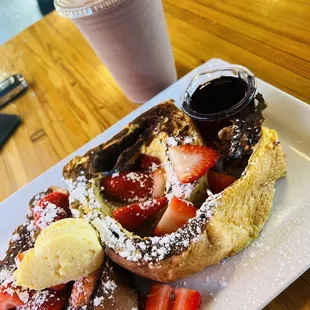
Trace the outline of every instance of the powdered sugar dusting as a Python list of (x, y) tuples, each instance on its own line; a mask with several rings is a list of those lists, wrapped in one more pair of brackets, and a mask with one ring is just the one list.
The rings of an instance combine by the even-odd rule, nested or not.
[[(117, 285), (115, 281), (118, 281), (117, 274), (115, 270), (115, 268), (111, 262), (111, 261), (107, 260), (105, 263), (98, 288), (90, 303), (92, 305), (95, 307), (106, 308), (112, 304), (113, 306), (115, 302), (115, 297), (117, 293)], [(118, 280), (122, 281), (121, 279)], [(104, 302), (107, 301), (107, 303)]]
[(167, 145), (173, 147), (173, 146), (177, 146), (178, 144), (178, 143), (175, 137), (168, 137), (166, 141)]
[(34, 240), (36, 228), (34, 224), (34, 222), (35, 221), (31, 220), (27, 223), (27, 230), (30, 234), (30, 235)]
[(75, 217), (81, 217), (81, 212), (73, 207), (78, 203), (81, 206), (85, 207), (86, 205), (91, 211), (95, 212), (101, 209), (101, 205), (98, 201), (95, 195), (94, 190), (92, 187), (93, 184), (92, 181), (88, 181), (84, 175), (79, 175), (74, 182), (72, 179), (66, 179), (65, 181), (69, 188), (70, 195), (69, 200), (70, 205), (72, 214)]
[(11, 277), (13, 270), (13, 268), (10, 269), (6, 268), (2, 268), (0, 271), (0, 284), (1, 284), (5, 281)]
[(12, 272), (16, 269), (12, 269), (9, 273), (10, 273), (9, 277), (4, 281), (1, 284), (3, 292), (5, 292), (12, 296), (15, 294), (17, 294), (19, 298), (25, 305), (25, 309), (38, 310), (45, 308), (47, 305), (51, 306), (51, 302), (55, 302), (55, 292), (51, 290), (47, 290), (35, 291), (20, 287), (16, 285), (16, 280)]
[(19, 297), (19, 298), (23, 303), (27, 303), (29, 299), (29, 292), (26, 290), (18, 290), (17, 293)]
[(171, 136), (167, 138), (166, 143), (167, 145), (171, 147), (176, 146), (180, 143), (183, 144), (190, 144), (194, 143), (197, 139), (197, 137), (195, 136), (187, 136), (183, 138), (181, 137), (175, 137)]
[(12, 296), (15, 294), (17, 294), (19, 298), (23, 303), (27, 303), (29, 300), (29, 293), (28, 289), (17, 286), (16, 285), (16, 280), (12, 273), (17, 269), (13, 267), (10, 270), (5, 268), (0, 271), (0, 281), (2, 289), (2, 291), (7, 293)]
[(42, 229), (46, 228), (60, 216), (66, 216), (66, 212), (63, 208), (59, 208), (54, 204), (46, 201), (43, 206), (36, 205), (34, 208), (34, 212), (35, 212), (40, 215), (37, 220), (37, 225)]
[(189, 144), (193, 143), (194, 139), (193, 141), (193, 137), (188, 136), (184, 138), (184, 142), (185, 144)]
[(42, 309), (43, 304), (47, 304), (49, 299), (53, 297), (54, 294), (50, 291), (49, 290), (45, 290), (43, 291), (37, 291), (32, 297), (30, 302), (28, 303), (29, 309), (33, 310), (37, 310)]
[(87, 188), (88, 188), (87, 184), (87, 180), (84, 176), (81, 176), (77, 177), (76, 181), (74, 181), (70, 179), (66, 179), (65, 181), (69, 188), (70, 195), (69, 197), (69, 201), (70, 205), (76, 201), (77, 201), (83, 205), (86, 205), (88, 201), (87, 200), (88, 193)]
[(176, 174), (170, 161), (171, 160), (168, 160), (165, 165), (166, 174), (167, 178), (166, 183), (166, 188), (167, 198), (170, 200), (174, 196), (185, 199), (188, 199), (192, 193), (194, 189), (197, 182), (189, 183), (182, 184), (178, 179)]
[(218, 199), (222, 196), (218, 195), (210, 196), (197, 212), (196, 217), (192, 219), (182, 228), (171, 234), (160, 237), (155, 237), (141, 238), (126, 231), (113, 219), (109, 216), (103, 219), (95, 219), (92, 223), (100, 233), (101, 240), (104, 244), (112, 249), (120, 255), (130, 261), (141, 262), (143, 261), (148, 263), (157, 262), (162, 260), (173, 253), (180, 253), (186, 250), (190, 246), (191, 242), (198, 242), (202, 227), (207, 223), (212, 215), (214, 207), (217, 205)]
[(94, 306), (97, 307), (104, 301), (104, 297), (102, 296), (98, 297), (95, 297), (93, 301)]
[(116, 283), (112, 280), (109, 280), (104, 283), (103, 288), (105, 295), (108, 296), (108, 300), (109, 299), (113, 298), (113, 293), (117, 287)]
[[(153, 208), (162, 204), (162, 202), (157, 200), (158, 199), (151, 199), (153, 200), (149, 200), (138, 204), (140, 210), (146, 210), (152, 208)], [(130, 206), (127, 207), (130, 208)], [(138, 213), (137, 215), (139, 215)]]
[(12, 236), (11, 240), (14, 242), (15, 242), (21, 239), (20, 235), (17, 233), (16, 233)]

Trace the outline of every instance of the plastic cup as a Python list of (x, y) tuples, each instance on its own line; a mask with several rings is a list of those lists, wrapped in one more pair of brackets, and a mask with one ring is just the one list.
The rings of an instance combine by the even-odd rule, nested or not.
[(130, 100), (141, 103), (146, 101), (174, 82), (177, 78), (173, 55), (169, 38), (161, 0), (62, 0), (55, 0), (55, 6), (58, 13), (62, 16), (70, 18), (82, 33), (100, 58), (112, 74), (123, 91)]

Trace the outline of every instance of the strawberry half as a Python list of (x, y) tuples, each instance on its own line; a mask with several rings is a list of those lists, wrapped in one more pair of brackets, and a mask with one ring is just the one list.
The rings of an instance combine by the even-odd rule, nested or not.
[(124, 207), (118, 208), (113, 211), (113, 216), (125, 229), (132, 230), (139, 228), (144, 222), (157, 213), (166, 206), (167, 202), (167, 197), (162, 197), (160, 198), (151, 200), (143, 203), (133, 204)]
[[(20, 306), (24, 305), (24, 304), (20, 299), (17, 293), (12, 293), (12, 295), (7, 292), (11, 289), (5, 286), (0, 286), (0, 310), (6, 310), (14, 308)], [(8, 291), (5, 290), (8, 289)]]
[(80, 307), (87, 306), (93, 293), (101, 274), (101, 270), (100, 269), (88, 275), (81, 278), (75, 282), (72, 288), (72, 291), (70, 299), (70, 303), (75, 309)]
[(174, 293), (175, 295), (175, 301), (174, 305), (173, 310), (198, 310), (201, 304), (201, 297), (200, 293), (194, 290), (183, 288), (177, 288)]
[(123, 172), (115, 176), (109, 176), (102, 179), (101, 184), (103, 188), (104, 193), (107, 197), (116, 199), (123, 202), (128, 203), (139, 202), (144, 201), (152, 195), (153, 191), (153, 180), (152, 173), (148, 172)]
[(193, 204), (177, 197), (173, 197), (170, 202), (167, 209), (163, 215), (154, 231), (154, 236), (162, 236), (176, 231), (187, 223), (189, 219), (195, 217), (197, 210)]
[(70, 217), (69, 202), (69, 196), (66, 194), (58, 192), (54, 192), (47, 195), (40, 200), (38, 204), (34, 209), (34, 223), (39, 230), (41, 230), (48, 226), (52, 223), (62, 219)]
[[(27, 310), (31, 309), (40, 310), (60, 310), (64, 309), (64, 308), (68, 302), (69, 296), (69, 291), (67, 290), (61, 290), (57, 291), (51, 290), (45, 290), (41, 292), (43, 293), (38, 295), (34, 294), (34, 297), (26, 304), (22, 306), (17, 307), (17, 310)], [(42, 298), (43, 294), (44, 298)]]
[(166, 183), (166, 173), (164, 169), (158, 169), (153, 172), (154, 189), (153, 192), (152, 197), (157, 198), (164, 196)]
[(172, 297), (173, 289), (171, 286), (165, 284), (154, 283), (156, 284), (153, 284), (147, 297), (145, 305), (145, 310), (164, 310), (173, 309), (171, 308), (173, 301)]
[(233, 177), (229, 175), (216, 172), (212, 171), (209, 171), (208, 174), (208, 181), (210, 189), (214, 194), (222, 192), (225, 189), (237, 180)]
[(141, 170), (148, 171), (152, 171), (160, 166), (161, 162), (159, 159), (159, 158), (152, 156), (144, 154), (141, 154), (138, 159), (138, 169)]
[(169, 285), (156, 283), (153, 284), (147, 297), (145, 306), (145, 310), (198, 310), (200, 306), (201, 302), (201, 297), (200, 293), (194, 290), (183, 288), (179, 288), (175, 289)]
[(192, 145), (182, 145), (169, 148), (169, 154), (172, 165), (180, 182), (183, 183), (188, 183), (192, 182), (196, 180), (202, 176), (212, 167), (213, 167), (219, 157), (218, 152), (212, 148), (204, 146)]

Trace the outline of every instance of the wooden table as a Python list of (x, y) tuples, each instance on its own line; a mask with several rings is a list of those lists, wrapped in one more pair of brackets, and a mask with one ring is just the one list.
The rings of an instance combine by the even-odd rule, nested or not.
[[(95, 54), (71, 22), (52, 13), (7, 43), (0, 47), (0, 77), (4, 77), (6, 73), (20, 72), (24, 74), (30, 85), (27, 93), (1, 111), (5, 113), (17, 113), (23, 118), (23, 123), (14, 135), (0, 152), (0, 202), (66, 156), (103, 131), (138, 106), (127, 100)], [(280, 0), (276, 1), (258, 0), (163, 0), (179, 76), (182, 76), (197, 66), (213, 57), (219, 57), (228, 61), (248, 66), (260, 78), (309, 103), (310, 99), (310, 2), (303, 0)], [(297, 280), (266, 307), (266, 309), (310, 309), (310, 270)]]

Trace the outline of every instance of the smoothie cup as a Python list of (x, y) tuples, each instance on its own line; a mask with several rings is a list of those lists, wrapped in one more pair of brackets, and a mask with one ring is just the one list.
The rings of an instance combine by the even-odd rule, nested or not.
[(162, 0), (55, 0), (55, 6), (58, 13), (62, 16), (70, 18), (88, 41), (101, 60), (106, 66), (128, 98), (133, 101), (141, 103), (146, 101), (177, 80), (177, 75), (162, 4)]

